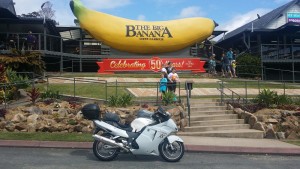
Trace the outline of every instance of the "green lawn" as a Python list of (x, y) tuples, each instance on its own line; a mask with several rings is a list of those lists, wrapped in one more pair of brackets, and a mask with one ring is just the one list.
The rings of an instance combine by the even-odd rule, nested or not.
[(285, 140), (287, 141), (283, 141), (285, 142), (299, 146), (300, 146), (300, 140)]
[(10, 132), (0, 132), (0, 140), (26, 140), (45, 141), (65, 141), (84, 142), (88, 142), (93, 141), (92, 134), (88, 134), (70, 133), (44, 133), (40, 132), (36, 133)]

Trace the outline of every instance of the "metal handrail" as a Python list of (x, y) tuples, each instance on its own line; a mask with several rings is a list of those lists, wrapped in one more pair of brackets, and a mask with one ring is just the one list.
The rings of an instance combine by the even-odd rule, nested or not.
[(190, 126), (190, 118), (191, 120), (190, 115), (190, 106), (191, 108), (190, 103), (190, 96), (189, 91), (187, 85), (187, 81), (185, 84), (185, 87), (187, 95), (187, 104), (188, 112), (188, 116), (189, 128)]
[[(238, 100), (237, 98), (238, 102), (236, 103), (240, 103), (241, 98), (243, 102), (244, 103), (239, 105), (244, 111), (247, 110), (249, 109), (243, 105), (246, 103), (247, 103), (247, 99), (246, 99), (242, 97), (238, 94), (232, 90), (227, 87), (225, 87), (228, 90), (232, 92), (232, 93), (231, 97), (227, 95), (224, 91), (224, 84), (222, 80), (222, 84), (220, 84), (221, 87), (222, 88), (218, 89), (221, 93), (221, 101), (222, 105), (224, 101), (224, 96), (225, 96), (231, 99), (232, 103), (234, 103), (234, 99), (233, 96), (234, 94), (238, 96)], [(227, 103), (229, 103), (228, 101)]]

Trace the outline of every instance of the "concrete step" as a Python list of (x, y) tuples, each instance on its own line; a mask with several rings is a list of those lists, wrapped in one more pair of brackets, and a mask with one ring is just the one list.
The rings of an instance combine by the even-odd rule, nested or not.
[(222, 104), (219, 102), (204, 102), (198, 101), (200, 102), (190, 103), (191, 107), (198, 107), (213, 106), (224, 106), (224, 104)]
[[(220, 137), (237, 138), (253, 138), (260, 139), (264, 138), (264, 134), (262, 131), (251, 129), (239, 129), (237, 130), (223, 130), (215, 131), (197, 132), (179, 132), (176, 134), (183, 136), (193, 136), (210, 137)], [(199, 139), (201, 139), (200, 137)]]
[(202, 121), (217, 120), (233, 119), (238, 119), (238, 115), (236, 114), (224, 114), (222, 115), (207, 115), (195, 116), (191, 116), (191, 119), (189, 120), (194, 121)]
[(242, 119), (231, 119), (227, 120), (219, 120), (203, 121), (191, 121), (191, 126), (203, 126), (216, 125), (220, 125), (235, 124), (244, 124), (244, 120)]
[(227, 107), (225, 106), (211, 106), (205, 105), (207, 106), (191, 106), (190, 108), (192, 113), (192, 111), (200, 111), (207, 110), (205, 111), (212, 110), (227, 110)]
[(185, 127), (185, 132), (200, 132), (211, 131), (224, 130), (228, 130), (245, 129), (249, 129), (250, 127), (250, 125), (248, 124), (230, 124), (228, 125), (220, 125), (204, 126), (199, 126)]
[[(218, 98), (211, 98), (197, 99), (190, 98), (190, 104), (192, 104), (197, 103), (195, 104), (200, 103), (215, 102), (220, 103), (220, 99)], [(186, 103), (186, 99), (185, 99), (182, 101)]]
[(233, 111), (231, 110), (210, 110), (206, 111), (191, 111), (191, 116), (195, 116), (208, 115), (220, 115), (229, 114), (233, 114)]

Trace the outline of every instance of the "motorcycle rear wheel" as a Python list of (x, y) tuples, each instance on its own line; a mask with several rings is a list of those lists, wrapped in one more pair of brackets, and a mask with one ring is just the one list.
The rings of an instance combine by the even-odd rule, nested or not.
[[(110, 161), (117, 157), (119, 150), (118, 148), (114, 148), (111, 146), (103, 142), (96, 140), (95, 140), (93, 144), (93, 152), (94, 154), (99, 160), (104, 161)], [(104, 135), (101, 136), (109, 138), (108, 137)]]
[(184, 153), (184, 146), (182, 142), (176, 141), (170, 144), (168, 140), (165, 140), (161, 145), (160, 143), (159, 150), (160, 154), (163, 159), (169, 162), (176, 162), (180, 160), (183, 157)]

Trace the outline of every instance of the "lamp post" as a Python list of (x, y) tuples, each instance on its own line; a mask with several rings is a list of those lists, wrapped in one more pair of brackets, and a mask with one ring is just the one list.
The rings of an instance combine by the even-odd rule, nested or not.
[(46, 39), (47, 41), (46, 36), (46, 17), (45, 13), (46, 13), (44, 9), (45, 5), (46, 5), (50, 2), (48, 1), (44, 2), (41, 6), (41, 8), (43, 15), (43, 22), (44, 36), (44, 51), (48, 50), (47, 49), (47, 46)]

